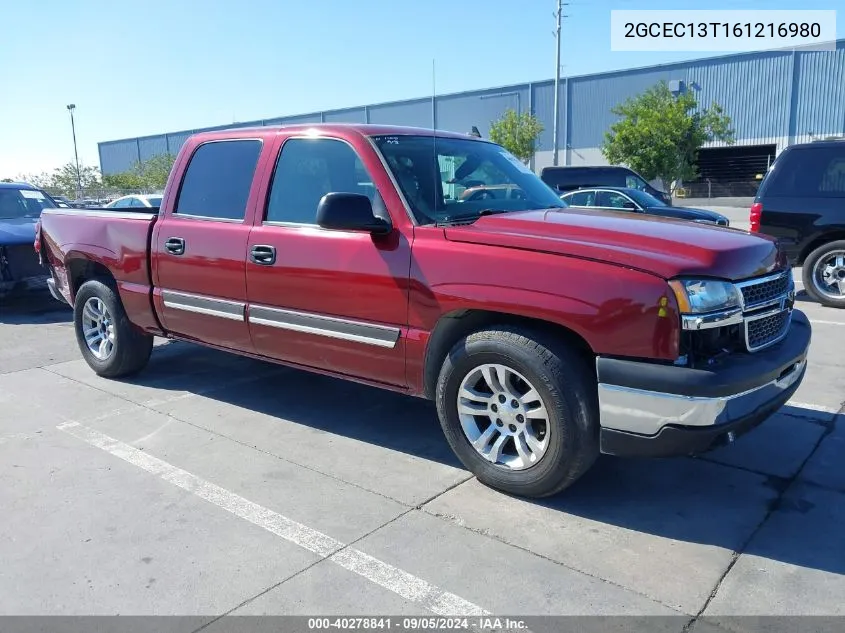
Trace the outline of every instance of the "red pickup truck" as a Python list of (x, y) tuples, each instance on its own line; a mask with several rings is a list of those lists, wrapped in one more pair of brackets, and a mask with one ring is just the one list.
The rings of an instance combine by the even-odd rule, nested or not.
[[(620, 212), (571, 209), (523, 163), (492, 142), (459, 134), (375, 125), (314, 125), (220, 131), (193, 135), (179, 152), (158, 211), (44, 210), (36, 246), (50, 270), (53, 295), (74, 306), (75, 329), (82, 355), (96, 373), (110, 378), (139, 372), (148, 361), (154, 336), (180, 339), (434, 400), (444, 433), (459, 459), (485, 484), (518, 495), (545, 497), (568, 486), (587, 470), (599, 454), (654, 456), (696, 454), (731, 441), (768, 417), (789, 399), (803, 379), (812, 329), (807, 318), (795, 308), (792, 270), (772, 239), (732, 229)], [(478, 184), (508, 187), (517, 194), (495, 199), (467, 199), (461, 192)]]

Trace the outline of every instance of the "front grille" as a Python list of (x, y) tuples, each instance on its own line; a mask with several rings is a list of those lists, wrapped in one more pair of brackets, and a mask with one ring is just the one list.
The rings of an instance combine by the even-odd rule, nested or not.
[(746, 321), (746, 341), (749, 351), (754, 351), (760, 349), (781, 339), (790, 323), (791, 312), (787, 310), (783, 310), (774, 314), (760, 318), (750, 319)]
[(791, 272), (787, 270), (781, 273), (747, 281), (736, 284), (742, 293), (745, 334), (745, 341), (747, 349), (752, 352), (760, 350), (778, 342), (786, 336), (791, 322), (791, 316), (794, 294)]
[(790, 288), (790, 272), (788, 271), (775, 277), (769, 277), (757, 282), (747, 282), (740, 285), (744, 303), (746, 309), (756, 306), (776, 301), (788, 292)]

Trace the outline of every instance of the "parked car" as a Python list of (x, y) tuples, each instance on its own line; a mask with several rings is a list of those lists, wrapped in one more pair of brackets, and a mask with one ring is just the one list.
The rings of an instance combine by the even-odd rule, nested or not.
[(69, 199), (64, 196), (58, 195), (48, 194), (58, 208), (73, 208), (73, 203)]
[(750, 211), (751, 231), (773, 236), (779, 243), (793, 264), (801, 267), (804, 287), (808, 295), (825, 306), (845, 308), (845, 140), (830, 140), (788, 146), (776, 159), (761, 184)]
[(671, 195), (657, 189), (651, 185), (639, 174), (629, 168), (618, 166), (554, 166), (541, 169), (541, 179), (552, 188), (561, 193), (583, 188), (610, 187), (620, 187), (637, 189), (653, 196), (669, 207), (673, 204)]
[(577, 208), (593, 208), (614, 211), (627, 211), (703, 223), (715, 224), (721, 226), (729, 226), (729, 219), (725, 216), (714, 211), (687, 207), (668, 206), (660, 200), (645, 192), (638, 189), (619, 187), (605, 187), (601, 188), (586, 188), (565, 193), (561, 197), (569, 206)]
[(47, 270), (40, 265), (38, 256), (32, 248), (36, 233), (36, 226), (43, 209), (56, 208), (55, 204), (45, 192), (38, 188), (25, 183), (0, 183), (0, 301), (12, 293), (36, 287), (43, 287), (48, 277)]
[[(464, 135), (388, 126), (324, 124), (205, 132), (191, 136), (179, 151), (157, 214), (141, 210), (45, 211), (36, 244), (51, 268), (51, 291), (74, 307), (74, 326), (81, 353), (94, 372), (107, 378), (131, 375), (148, 364), (154, 335), (184, 340), (434, 400), (446, 439), (465, 466), (487, 485), (518, 495), (545, 496), (566, 488), (584, 474), (599, 454), (657, 456), (697, 453), (728, 442), (765, 420), (791, 397), (804, 377), (812, 326), (794, 304), (792, 272), (773, 239), (706, 225), (667, 221), (640, 214), (606, 214), (570, 209), (533, 173), (499, 145)], [(458, 164), (453, 180), (461, 183), (492, 170), (524, 192), (526, 197), (465, 202), (445, 198), (440, 163)], [(402, 419), (385, 420), (384, 433), (402, 433)]]
[(483, 200), (502, 199), (524, 199), (525, 193), (517, 186), (506, 184), (495, 184), (491, 185), (483, 184), (477, 184), (467, 188), (459, 195), (458, 199), (467, 202)]
[(104, 206), (107, 208), (139, 208), (156, 209), (161, 205), (162, 195), (150, 195), (132, 194), (117, 198)]

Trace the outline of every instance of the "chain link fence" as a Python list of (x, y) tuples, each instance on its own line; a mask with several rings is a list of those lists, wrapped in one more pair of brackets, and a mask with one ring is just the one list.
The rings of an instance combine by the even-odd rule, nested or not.
[(761, 181), (762, 180), (756, 179), (754, 180), (746, 180), (723, 182), (710, 181), (696, 182), (685, 182), (683, 186), (676, 191), (675, 197), (682, 198), (712, 198), (735, 197), (755, 197)]
[(71, 204), (76, 207), (82, 207), (103, 206), (121, 197), (133, 194), (140, 195), (161, 195), (164, 190), (151, 188), (125, 189), (102, 187), (83, 188), (77, 192), (75, 189), (70, 191), (62, 189), (47, 187), (45, 191), (54, 198)]

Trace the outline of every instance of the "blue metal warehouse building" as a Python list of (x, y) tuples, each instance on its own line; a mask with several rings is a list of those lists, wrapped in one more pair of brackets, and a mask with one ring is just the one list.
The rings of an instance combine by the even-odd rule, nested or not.
[[(733, 147), (712, 147), (702, 150), (699, 161), (701, 180), (723, 183), (753, 180), (785, 146), (831, 135), (845, 135), (845, 39), (836, 41), (836, 51), (793, 49), (737, 54), (636, 69), (560, 78), (559, 163), (563, 165), (606, 164), (599, 150), (604, 134), (615, 119), (610, 109), (664, 79), (674, 90), (694, 90), (702, 107), (718, 101), (732, 119), (737, 141)], [(554, 81), (549, 80), (424, 98), (273, 118), (99, 143), (101, 173), (108, 174), (124, 171), (137, 161), (165, 153), (176, 153), (190, 134), (206, 130), (295, 123), (352, 122), (422, 126), (461, 132), (469, 132), (474, 125), (486, 136), (490, 125), (508, 108), (535, 113), (544, 126), (532, 167), (537, 170), (552, 163)], [(741, 191), (724, 191), (725, 195), (746, 195)]]

